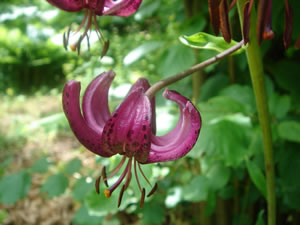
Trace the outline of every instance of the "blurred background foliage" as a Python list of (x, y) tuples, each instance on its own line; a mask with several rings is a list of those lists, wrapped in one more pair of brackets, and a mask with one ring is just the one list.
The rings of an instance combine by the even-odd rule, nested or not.
[[(214, 50), (195, 50), (181, 44), (178, 38), (182, 35), (189, 35), (202, 31), (212, 34), (206, 1), (190, 0), (145, 0), (137, 13), (127, 18), (113, 17), (98, 17), (99, 25), (111, 45), (107, 55), (100, 61), (101, 46), (96, 41), (88, 52), (84, 45), (81, 55), (62, 49), (62, 35), (70, 24), (80, 24), (84, 13), (70, 13), (59, 11), (45, 1), (31, 0), (1, 0), (0, 5), (0, 156), (0, 224), (64, 224), (87, 225), (110, 224), (171, 224), (236, 225), (265, 224), (266, 197), (262, 141), (253, 92), (250, 81), (245, 53), (227, 58), (190, 78), (185, 79), (169, 87), (193, 99), (203, 117), (203, 125), (197, 145), (185, 158), (172, 162), (143, 166), (145, 172), (153, 183), (158, 181), (159, 189), (154, 196), (146, 200), (143, 209), (139, 208), (139, 194), (137, 186), (133, 181), (130, 190), (125, 193), (121, 207), (117, 208), (118, 193), (106, 200), (103, 194), (96, 195), (93, 183), (103, 165), (113, 166), (119, 161), (119, 157), (108, 159), (97, 157), (84, 149), (74, 138), (62, 112), (61, 93), (64, 83), (71, 78), (81, 81), (83, 90), (90, 80), (101, 72), (113, 69), (117, 74), (110, 93), (110, 104), (112, 109), (119, 104), (132, 83), (142, 76), (147, 77), (152, 84), (161, 79), (182, 71), (216, 54)], [(277, 209), (278, 224), (300, 224), (300, 93), (299, 89), (300, 79), (299, 68), (300, 52), (291, 47), (285, 52), (282, 42), (284, 11), (283, 5), (275, 1), (273, 5), (273, 28), (276, 33), (275, 40), (263, 42), (261, 49), (264, 61), (268, 102), (271, 115), (275, 158)], [(176, 125), (179, 110), (158, 93), (157, 98), (157, 122), (159, 134), (163, 134)], [(235, 41), (241, 39), (236, 9), (231, 12), (231, 24)], [(300, 14), (294, 13), (294, 43), (300, 31)], [(292, 0), (293, 9), (300, 9), (299, 1)]]

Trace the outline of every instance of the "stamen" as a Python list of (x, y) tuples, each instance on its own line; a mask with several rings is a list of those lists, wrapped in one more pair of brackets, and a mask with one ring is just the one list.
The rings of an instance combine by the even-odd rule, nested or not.
[(129, 159), (127, 164), (126, 167), (123, 172), (119, 178), (110, 188), (105, 190), (104, 193), (106, 197), (110, 197), (112, 192), (118, 187), (123, 180), (128, 171), (129, 166), (131, 163), (131, 159)]
[(112, 177), (120, 170), (124, 163), (126, 159), (126, 156), (123, 156), (122, 160), (120, 162), (117, 167), (112, 170), (108, 172), (108, 174), (112, 173), (110, 176), (105, 179), (106, 180)]
[(142, 190), (138, 177), (136, 167), (136, 160), (134, 160), (134, 170), (136, 179), (140, 192), (142, 192)]
[(120, 191), (118, 202), (118, 209), (120, 207), (123, 195), (124, 192), (126, 188), (125, 189), (125, 185), (123, 185)]
[(100, 176), (96, 179), (95, 186), (95, 187), (97, 194), (100, 194), (100, 188), (99, 184), (100, 186), (101, 176)]
[(140, 204), (140, 208), (143, 208), (143, 206), (145, 198), (145, 188), (143, 188), (142, 191), (141, 199)]
[(148, 194), (147, 197), (149, 197), (153, 194), (154, 194), (158, 187), (157, 183), (156, 182), (154, 186)]
[(104, 166), (102, 170), (102, 176), (104, 180), (103, 181), (108, 188), (108, 185), (106, 173), (106, 167)]
[(100, 58), (101, 58), (105, 55), (106, 55), (107, 52), (109, 48), (109, 40), (105, 41), (104, 40), (104, 45), (102, 50)]
[(130, 183), (132, 176), (131, 170), (132, 164), (132, 158), (130, 158), (130, 162), (128, 170), (126, 179), (125, 184), (125, 191), (127, 189)]
[(151, 184), (143, 172), (143, 170), (141, 168), (140, 163), (138, 163), (138, 166), (141, 173), (144, 178), (150, 186), (151, 188), (152, 186)]
[(90, 10), (87, 9), (85, 12), (84, 17), (80, 25), (74, 32), (74, 34), (78, 33), (84, 26), (88, 17), (90, 13)]

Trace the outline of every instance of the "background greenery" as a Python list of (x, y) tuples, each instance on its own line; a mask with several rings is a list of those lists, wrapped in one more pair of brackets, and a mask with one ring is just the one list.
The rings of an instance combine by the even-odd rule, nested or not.
[[(45, 1), (30, 0), (6, 1), (0, 3), (0, 165), (0, 224), (67, 224), (86, 225), (109, 224), (244, 224), (265, 224), (266, 197), (262, 139), (245, 53), (233, 56), (207, 68), (199, 74), (197, 79), (188, 78), (169, 87), (193, 99), (202, 115), (203, 125), (198, 142), (192, 151), (184, 158), (177, 161), (144, 166), (145, 172), (153, 183), (158, 181), (159, 189), (154, 196), (146, 200), (143, 210), (139, 208), (140, 193), (134, 181), (124, 197), (121, 207), (117, 208), (118, 192), (109, 199), (96, 194), (93, 183), (103, 165), (113, 166), (119, 161), (118, 157), (107, 159), (96, 157), (79, 145), (73, 136), (62, 112), (61, 101), (61, 91), (66, 80), (73, 79), (80, 80), (84, 89), (90, 80), (101, 72), (113, 69), (117, 74), (110, 93), (110, 104), (112, 109), (120, 103), (130, 84), (142, 76), (147, 77), (152, 84), (161, 79), (182, 71), (216, 54), (214, 50), (202, 49), (197, 51), (182, 44), (179, 40), (180, 35), (189, 35), (202, 31), (212, 34), (206, 1), (158, 0), (145, 0), (137, 13), (128, 18), (112, 17), (102, 17), (98, 19), (100, 27), (111, 44), (108, 54), (100, 61), (101, 46), (95, 42), (89, 52), (83, 48), (81, 56), (62, 48), (62, 34), (71, 23), (80, 23), (84, 13), (68, 13), (57, 10)], [(278, 224), (300, 224), (300, 93), (299, 88), (300, 78), (299, 69), (300, 51), (292, 47), (285, 52), (282, 41), (284, 13), (283, 5), (277, 1), (273, 5), (273, 28), (277, 36), (271, 41), (264, 41), (261, 47), (264, 63), (269, 106), (271, 117), (275, 160), (277, 211)], [(158, 134), (164, 134), (176, 124), (178, 116), (177, 108), (158, 94), (157, 99)], [(230, 14), (234, 40), (241, 40), (237, 12), (235, 8)], [(300, 32), (300, 14), (294, 13), (294, 42)], [(294, 9), (300, 8), (299, 1), (290, 1)]]

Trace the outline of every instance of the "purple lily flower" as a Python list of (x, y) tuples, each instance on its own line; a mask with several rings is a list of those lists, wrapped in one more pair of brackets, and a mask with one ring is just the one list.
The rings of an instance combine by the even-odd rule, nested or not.
[[(88, 37), (88, 32), (91, 28), (93, 23), (99, 39), (104, 46), (102, 57), (106, 52), (108, 50), (109, 42), (105, 40), (102, 33), (99, 28), (97, 23), (96, 16), (110, 15), (111, 16), (120, 16), (124, 17), (129, 16), (137, 11), (142, 1), (143, 0), (46, 0), (52, 5), (65, 11), (72, 12), (77, 12), (85, 9), (85, 15), (83, 20), (81, 24), (78, 29), (74, 33), (76, 34), (86, 25), (85, 29), (83, 33), (75, 44), (70, 46), (73, 51), (78, 50), (76, 51), (80, 52), (80, 44), (84, 37)], [(70, 28), (69, 31), (64, 34), (64, 46), (67, 50), (68, 43), (70, 36)]]
[[(114, 71), (108, 71), (101, 74), (92, 81), (87, 88), (84, 94), (82, 102), (82, 115), (80, 107), (80, 82), (74, 81), (70, 81), (65, 85), (63, 93), (63, 108), (72, 130), (81, 144), (94, 153), (103, 157), (110, 157), (117, 154), (123, 155), (122, 159), (116, 168), (109, 172), (109, 176), (106, 175), (105, 166), (102, 171), (103, 182), (108, 186), (107, 180), (118, 173), (128, 158), (125, 168), (117, 181), (111, 186), (104, 191), (105, 197), (110, 197), (112, 193), (122, 182), (126, 178), (124, 185), (122, 187), (119, 198), (119, 205), (120, 205), (123, 193), (127, 188), (131, 179), (132, 163), (139, 189), (142, 194), (141, 203), (142, 208), (145, 196), (145, 188), (141, 187), (137, 173), (137, 167), (145, 180), (151, 185), (142, 170), (140, 164), (147, 164), (175, 160), (184, 156), (192, 149), (198, 138), (201, 126), (201, 117), (195, 106), (186, 98), (175, 91), (166, 89), (163, 94), (164, 97), (177, 103), (180, 109), (180, 118), (175, 128), (167, 134), (163, 136), (155, 136), (155, 101), (153, 97), (151, 101), (145, 93), (151, 87), (146, 79), (141, 78), (132, 86), (123, 102), (118, 106), (111, 115), (108, 105), (108, 94), (109, 88), (115, 76)], [(100, 176), (96, 181), (96, 191), (99, 193)], [(152, 195), (157, 187), (157, 183), (147, 195), (148, 196)]]

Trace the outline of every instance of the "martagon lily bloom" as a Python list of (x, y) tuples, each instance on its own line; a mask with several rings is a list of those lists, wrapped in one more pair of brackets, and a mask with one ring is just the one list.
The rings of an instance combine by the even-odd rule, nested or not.
[[(91, 31), (92, 24), (94, 24), (95, 30), (100, 42), (104, 45), (104, 47), (101, 56), (105, 55), (106, 51), (107, 51), (109, 46), (109, 42), (105, 40), (103, 35), (101, 31), (98, 26), (96, 17), (99, 16), (109, 15), (110, 16), (120, 16), (124, 17), (129, 16), (137, 11), (142, 1), (143, 0), (46, 0), (51, 4), (56, 7), (65, 11), (72, 12), (78, 12), (84, 10), (85, 14), (82, 22), (80, 26), (75, 30), (74, 34), (78, 33), (85, 25), (84, 33), (80, 37), (75, 44), (71, 45), (70, 46), (72, 50), (80, 52), (80, 45), (85, 36), (86, 37), (89, 45), (89, 38), (88, 31)], [(67, 49), (68, 44), (70, 36), (71, 29), (69, 28), (67, 33), (64, 34), (64, 47)]]
[[(154, 97), (151, 99), (144, 93), (151, 87), (146, 79), (141, 78), (132, 86), (124, 100), (115, 110), (111, 115), (108, 104), (108, 92), (115, 75), (113, 71), (101, 73), (88, 86), (84, 94), (82, 102), (82, 107), (80, 107), (80, 82), (74, 81), (69, 81), (65, 86), (63, 92), (63, 109), (73, 132), (81, 144), (94, 153), (102, 157), (110, 157), (114, 155), (119, 154), (123, 156), (116, 168), (106, 174), (105, 166), (102, 170), (102, 176), (99, 176), (96, 181), (96, 190), (99, 194), (99, 186), (101, 179), (108, 187), (104, 192), (106, 197), (110, 197), (114, 190), (123, 182), (119, 196), (119, 207), (124, 192), (128, 187), (131, 180), (133, 169), (141, 195), (141, 208), (146, 194), (145, 188), (141, 186), (138, 177), (138, 170), (146, 181), (151, 185), (141, 169), (141, 164), (147, 164), (175, 160), (184, 156), (192, 149), (198, 138), (201, 126), (201, 116), (193, 104), (186, 98), (175, 91), (166, 89), (163, 94), (164, 97), (177, 103), (180, 109), (180, 117), (177, 124), (174, 129), (164, 136), (155, 136), (155, 102)], [(107, 182), (108, 179), (114, 176), (124, 167), (123, 171), (116, 182), (109, 187)], [(146, 196), (148, 197), (154, 193), (157, 188), (156, 183)]]

